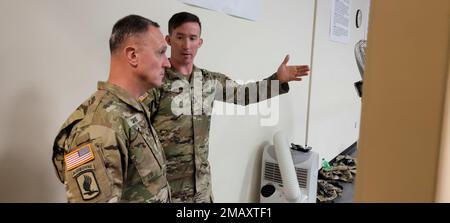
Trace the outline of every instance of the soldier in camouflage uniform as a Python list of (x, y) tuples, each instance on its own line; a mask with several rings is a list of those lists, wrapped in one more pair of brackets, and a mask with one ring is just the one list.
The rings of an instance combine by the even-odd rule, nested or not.
[(166, 45), (158, 24), (140, 16), (130, 15), (118, 21), (114, 26), (110, 40), (111, 58), (111, 68), (108, 82), (99, 82), (97, 91), (75, 110), (65, 122), (59, 131), (55, 140), (53, 150), (53, 162), (60, 181), (64, 183), (67, 193), (68, 202), (170, 202), (170, 189), (166, 175), (166, 163), (162, 148), (155, 131), (150, 123), (150, 114), (147, 108), (143, 105), (140, 97), (151, 88), (161, 86), (165, 68), (170, 66), (165, 54)]
[(200, 36), (201, 24), (197, 16), (184, 12), (173, 15), (169, 22), (169, 34), (165, 39), (171, 47), (171, 68), (166, 70), (163, 87), (151, 91), (144, 101), (150, 108), (152, 115), (152, 123), (157, 131), (164, 149), (168, 165), (167, 175), (172, 192), (172, 202), (212, 202), (211, 172), (208, 160), (209, 142), (209, 134), (212, 108), (214, 100), (218, 100), (236, 104), (245, 105), (258, 102), (274, 96), (288, 92), (289, 88), (288, 81), (295, 80), (299, 81), (309, 70), (309, 66), (287, 66), (288, 56), (284, 60), (277, 73), (262, 81), (241, 85), (233, 81), (224, 74), (213, 72), (194, 66), (193, 61), (197, 51), (203, 42)]

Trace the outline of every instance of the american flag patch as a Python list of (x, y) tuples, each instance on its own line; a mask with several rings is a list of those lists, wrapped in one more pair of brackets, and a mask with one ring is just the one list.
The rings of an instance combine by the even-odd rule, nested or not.
[(92, 151), (90, 143), (75, 150), (64, 156), (67, 171), (69, 171), (94, 159), (94, 155)]

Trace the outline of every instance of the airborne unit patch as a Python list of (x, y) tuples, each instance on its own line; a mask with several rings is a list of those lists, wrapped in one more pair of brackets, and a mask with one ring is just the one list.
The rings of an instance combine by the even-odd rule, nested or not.
[(88, 171), (79, 175), (76, 179), (83, 200), (89, 200), (94, 198), (98, 195), (100, 194), (100, 191), (97, 181), (95, 177), (94, 172), (90, 171)]

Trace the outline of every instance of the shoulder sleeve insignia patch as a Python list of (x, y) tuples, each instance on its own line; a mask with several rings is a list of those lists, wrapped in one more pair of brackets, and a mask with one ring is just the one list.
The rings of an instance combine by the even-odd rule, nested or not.
[(100, 190), (97, 181), (95, 177), (94, 172), (90, 171), (87, 171), (77, 177), (76, 180), (83, 200), (89, 200), (94, 198), (100, 194)]
[(64, 158), (66, 166), (66, 170), (69, 171), (94, 159), (94, 154), (93, 152), (90, 144), (87, 144), (65, 155)]

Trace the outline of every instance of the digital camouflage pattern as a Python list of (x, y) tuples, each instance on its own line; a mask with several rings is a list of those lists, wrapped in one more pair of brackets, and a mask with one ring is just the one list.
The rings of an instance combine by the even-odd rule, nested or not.
[(318, 188), (317, 201), (323, 203), (328, 202), (332, 202), (342, 194), (343, 188), (339, 182), (347, 183), (351, 183), (354, 181), (356, 174), (356, 158), (352, 157), (348, 155), (338, 155), (331, 166), (331, 170), (325, 170), (323, 167), (319, 172)]
[[(164, 154), (156, 133), (149, 122), (149, 112), (139, 101), (132, 98), (129, 94), (119, 87), (105, 82), (99, 82), (97, 91), (74, 111), (60, 129), (55, 140), (53, 150), (53, 162), (60, 181), (64, 183), (67, 193), (68, 202), (170, 202), (170, 190), (166, 176), (166, 164)], [(70, 153), (75, 157), (89, 152), (88, 148), (90, 148), (94, 158), (87, 162), (78, 164), (73, 168), (70, 160), (66, 163), (64, 156)]]
[(353, 157), (346, 155), (340, 155), (338, 156), (337, 156), (331, 167), (331, 171), (325, 171), (323, 168), (319, 173), (322, 179), (331, 180), (336, 180), (349, 183), (353, 182), (354, 178), (356, 174), (356, 159)]
[(343, 189), (343, 188), (337, 181), (333, 180), (318, 180), (318, 190), (317, 199), (319, 203), (330, 203), (332, 202), (340, 196), (342, 195)]
[(162, 87), (158, 89), (152, 89), (144, 100), (144, 104), (149, 105), (152, 123), (157, 132), (163, 146), (167, 161), (167, 174), (172, 193), (172, 202), (213, 202), (212, 192), (210, 165), (208, 161), (209, 141), (209, 135), (211, 116), (214, 100), (218, 100), (241, 105), (246, 105), (264, 100), (289, 91), (288, 83), (280, 84), (275, 74), (262, 81), (241, 85), (222, 74), (194, 67), (191, 75), (184, 75), (176, 72), (174, 68), (166, 69), (166, 75)]

